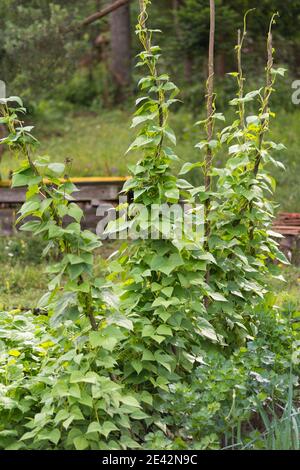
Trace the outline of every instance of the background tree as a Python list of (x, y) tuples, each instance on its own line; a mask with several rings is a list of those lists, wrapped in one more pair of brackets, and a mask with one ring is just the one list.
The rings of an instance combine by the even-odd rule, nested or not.
[[(137, 51), (137, 42), (131, 26), (137, 13), (138, 2), (134, 0), (88, 0), (84, 2), (77, 0), (28, 0), (25, 7), (23, 0), (4, 0), (0, 6), (0, 78), (8, 84), (8, 93), (22, 94), (28, 103), (38, 107), (42, 100), (54, 100), (98, 109), (120, 102), (126, 98), (131, 82), (131, 62)], [(248, 32), (244, 48), (246, 73), (263, 69), (265, 56), (264, 45), (261, 39), (271, 11), (279, 11), (281, 17), (275, 29), (278, 62), (288, 66), (291, 76), (298, 76), (300, 71), (299, 53), (300, 37), (297, 25), (300, 13), (300, 0), (260, 0), (216, 0), (216, 78), (223, 78), (225, 73), (233, 70), (235, 66), (233, 46), (236, 41), (236, 25), (241, 24), (244, 12), (256, 6), (256, 13), (249, 20)], [(205, 0), (154, 0), (151, 6), (151, 21), (166, 33), (160, 38), (165, 57), (162, 66), (171, 72), (183, 90), (183, 99), (194, 106), (205, 93), (200, 81), (206, 77), (209, 22), (209, 2)], [(216, 79), (216, 86), (220, 88), (225, 102), (228, 95), (227, 84), (222, 79), (221, 88)], [(187, 83), (189, 94), (185, 93)], [(219, 99), (220, 107), (223, 101)]]
[(131, 82), (131, 40), (130, 17), (130, 6), (129, 2), (111, 13), (110, 18), (110, 30), (111, 36), (110, 40), (111, 46), (111, 71), (116, 87), (116, 101), (122, 101), (129, 89)]

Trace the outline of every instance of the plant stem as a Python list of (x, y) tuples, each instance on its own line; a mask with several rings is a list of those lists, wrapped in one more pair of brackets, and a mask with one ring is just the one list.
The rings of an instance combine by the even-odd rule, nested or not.
[[(266, 85), (264, 93), (264, 99), (262, 109), (262, 115), (264, 115), (268, 112), (269, 108), (269, 102), (272, 91), (273, 83), (272, 74), (272, 70), (274, 61), (273, 56), (273, 46), (271, 26), (268, 35), (267, 45), (268, 59), (266, 71)], [(261, 130), (259, 136), (258, 151), (256, 156), (255, 163), (253, 171), (255, 176), (257, 176), (261, 159), (261, 151), (265, 134), (267, 130), (268, 117), (264, 117), (261, 126)]]
[(245, 106), (243, 101), (241, 101), (244, 95), (244, 81), (242, 63), (242, 48), (244, 39), (246, 32), (244, 28), (243, 34), (241, 34), (241, 30), (239, 28), (238, 33), (237, 54), (238, 76), (238, 81), (239, 89), (238, 96), (240, 100), (239, 103), (239, 111), (240, 123), (243, 130), (245, 130)]
[(158, 79), (158, 74), (157, 69), (155, 63), (152, 63), (151, 56), (152, 55), (151, 48), (151, 35), (148, 31), (146, 27), (146, 23), (148, 18), (147, 10), (146, 9), (148, 2), (147, 0), (139, 0), (140, 8), (139, 23), (141, 30), (139, 34), (139, 39), (145, 50), (149, 54), (149, 58), (146, 61), (148, 67), (151, 75), (154, 77), (155, 85), (158, 89), (158, 110), (159, 126), (161, 129), (161, 136), (156, 152), (156, 158), (160, 157), (160, 154), (163, 143), (164, 136), (163, 129), (166, 119), (164, 110), (165, 96), (163, 90), (159, 87), (160, 83)]
[[(270, 24), (267, 41), (267, 53), (268, 57), (266, 71), (266, 83), (261, 111), (262, 119), (260, 131), (258, 137), (258, 148), (254, 163), (253, 172), (255, 178), (257, 177), (261, 160), (261, 153), (263, 145), (265, 135), (268, 129), (269, 118), (268, 114), (269, 110), (269, 103), (271, 95), (273, 90), (274, 80), (272, 77), (272, 70), (274, 62), (273, 53), (273, 49), (272, 26), (276, 15), (273, 15)], [(255, 225), (253, 220), (250, 225), (249, 237), (251, 243), (254, 239), (254, 235)], [(251, 200), (249, 207), (251, 213), (253, 208), (253, 204)], [(255, 250), (251, 249), (252, 254), (254, 255), (254, 251)]]

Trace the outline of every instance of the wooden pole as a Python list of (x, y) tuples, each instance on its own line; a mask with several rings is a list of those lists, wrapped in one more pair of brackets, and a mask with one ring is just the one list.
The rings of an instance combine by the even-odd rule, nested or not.
[[(204, 168), (205, 191), (209, 193), (211, 190), (211, 175), (213, 152), (209, 144), (213, 136), (214, 124), (213, 120), (214, 106), (214, 55), (215, 33), (215, 4), (214, 0), (210, 0), (210, 26), (209, 43), (208, 66), (207, 95), (207, 122), (206, 126), (207, 134), (207, 140), (208, 142)], [(210, 233), (210, 223), (208, 218), (210, 211), (210, 196), (205, 200), (204, 211), (205, 249), (208, 250), (208, 244)], [(206, 275), (206, 282), (209, 283), (210, 277), (210, 269), (208, 264)], [(204, 303), (206, 309), (209, 305), (209, 298), (205, 296)]]
[[(207, 139), (208, 143), (212, 140), (213, 135), (213, 131), (214, 93), (214, 55), (215, 33), (215, 0), (210, 0), (210, 25), (209, 44), (208, 67), (207, 94)], [(208, 144), (205, 160), (204, 174), (205, 182), (205, 191), (210, 193), (211, 187), (211, 176), (212, 158), (213, 156), (211, 147)], [(208, 197), (205, 202), (205, 227), (206, 245), (210, 230), (210, 225), (208, 219), (210, 208), (210, 198)]]

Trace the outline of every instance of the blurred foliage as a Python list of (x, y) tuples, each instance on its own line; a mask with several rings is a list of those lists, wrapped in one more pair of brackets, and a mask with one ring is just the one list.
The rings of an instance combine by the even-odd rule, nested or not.
[[(265, 62), (265, 36), (272, 13), (278, 11), (280, 15), (275, 31), (276, 41), (280, 59), (284, 62), (288, 61), (294, 68), (297, 64), (296, 48), (299, 44), (300, 38), (297, 23), (300, 13), (300, 0), (282, 2), (281, 0), (216, 0), (216, 55), (225, 54), (227, 72), (233, 67), (233, 56), (232, 51), (237, 39), (237, 30), (243, 22), (243, 14), (250, 9), (256, 9), (249, 17), (248, 26), (247, 42), (244, 47), (253, 55), (251, 61), (256, 68), (259, 60), (261, 67)], [(209, 15), (209, 3), (205, 0), (185, 0), (179, 10), (179, 24), (182, 31), (183, 47), (191, 56), (199, 57), (199, 51), (205, 56), (208, 47)], [(286, 53), (292, 50), (292, 55)]]
[[(74, 88), (74, 73), (84, 66), (79, 60), (87, 56), (98, 33), (96, 26), (91, 25), (88, 30), (77, 28), (78, 23), (88, 14), (95, 11), (97, 2), (90, 0), (83, 3), (77, 0), (55, 0), (51, 1), (43, 0), (30, 0), (25, 3), (21, 0), (4, 0), (0, 6), (0, 24), (2, 49), (0, 53), (1, 77), (7, 84), (9, 92), (17, 93), (21, 90), (24, 98), (34, 103), (42, 97), (69, 98), (68, 92), (72, 100), (72, 89), (78, 91), (79, 86)], [(83, 98), (90, 99), (90, 93)], [(88, 85), (84, 85), (85, 93)], [(83, 99), (81, 94), (79, 101)]]
[[(77, 27), (82, 19), (107, 5), (108, 1), (90, 0), (83, 2), (76, 0), (28, 0), (25, 5), (23, 0), (2, 0), (0, 7), (0, 61), (1, 79), (7, 83), (8, 94), (22, 94), (32, 111), (38, 109), (40, 100), (51, 100), (70, 103), (74, 106), (90, 107), (99, 109), (112, 106), (114, 92), (109, 69), (109, 16), (84, 28)], [(290, 94), (285, 93), (300, 70), (299, 55), (300, 37), (297, 25), (300, 13), (300, 1), (260, 0), (216, 0), (216, 72), (219, 84), (220, 108), (227, 99), (230, 90), (223, 74), (235, 69), (234, 47), (237, 37), (237, 29), (242, 26), (244, 12), (251, 8), (257, 8), (249, 17), (248, 32), (244, 53), (246, 71), (257, 74), (258, 69), (263, 69), (265, 61), (265, 48), (264, 39), (271, 13), (278, 10), (280, 14), (274, 33), (277, 62), (287, 66), (290, 73), (278, 96), (281, 107), (291, 107)], [(153, 0), (151, 8), (152, 22), (165, 31), (160, 40), (166, 53), (164, 63), (181, 87), (184, 100), (193, 110), (204, 98), (203, 79), (206, 75), (206, 63), (209, 21), (209, 2), (205, 0)], [(132, 22), (132, 57), (137, 53), (137, 44), (133, 29), (139, 2), (131, 2)], [(104, 43), (99, 42), (99, 38), (104, 38)]]

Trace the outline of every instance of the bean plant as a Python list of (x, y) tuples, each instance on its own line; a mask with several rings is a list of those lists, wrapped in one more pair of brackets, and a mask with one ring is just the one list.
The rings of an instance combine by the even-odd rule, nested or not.
[[(187, 374), (202, 359), (202, 349), (207, 343), (222, 344), (223, 340), (218, 331), (213, 328), (203, 302), (204, 297), (209, 297), (217, 303), (227, 302), (225, 298), (206, 283), (205, 275), (207, 264), (216, 262), (212, 254), (205, 250), (201, 237), (197, 231), (184, 233), (176, 231), (178, 221), (174, 212), (162, 213), (159, 220), (153, 220), (150, 215), (155, 203), (159, 208), (186, 201), (190, 204), (189, 210), (196, 224), (202, 225), (201, 214), (195, 203), (194, 189), (189, 182), (174, 175), (170, 164), (179, 159), (174, 150), (176, 138), (168, 122), (170, 108), (176, 100), (178, 89), (168, 76), (159, 72), (161, 50), (154, 42), (154, 36), (160, 32), (147, 27), (147, 7), (150, 1), (140, 1), (141, 11), (136, 31), (143, 49), (139, 56), (138, 66), (146, 68), (147, 74), (138, 83), (144, 95), (137, 99), (137, 107), (131, 127), (140, 127), (137, 136), (128, 150), (141, 152), (143, 156), (131, 170), (132, 176), (124, 186), (124, 192), (133, 192), (133, 202), (130, 206), (127, 221), (122, 217), (108, 226), (107, 234), (133, 227), (141, 235), (120, 251), (118, 261), (112, 266), (115, 270), (111, 278), (123, 278), (123, 292), (121, 296), (121, 310), (134, 322), (134, 336), (129, 337), (126, 345), (134, 360), (128, 361), (124, 370), (127, 381), (156, 389), (167, 390), (170, 383)], [(159, 233), (158, 240), (150, 237), (155, 231)], [(180, 174), (185, 174), (190, 167), (185, 165)]]
[[(95, 234), (87, 230), (81, 231), (80, 222), (83, 216), (82, 210), (73, 200), (76, 188), (67, 177), (65, 165), (60, 163), (50, 163), (47, 158), (36, 156), (35, 149), (37, 142), (33, 135), (31, 126), (25, 126), (18, 116), (25, 112), (22, 101), (17, 96), (0, 101), (1, 122), (7, 125), (8, 134), (3, 141), (21, 160), (20, 167), (13, 175), (12, 188), (26, 187), (26, 200), (19, 212), (17, 223), (22, 224), (20, 230), (47, 241), (43, 255), (55, 248), (59, 250), (61, 255), (59, 261), (49, 266), (48, 271), (51, 277), (47, 291), (38, 304), (40, 310), (51, 315), (49, 327), (58, 328), (53, 337), (45, 334), (38, 345), (31, 341), (24, 352), (20, 346), (8, 348), (4, 353), (6, 365), (2, 372), (6, 385), (4, 392), (7, 400), (3, 400), (2, 419), (4, 425), (2, 446), (12, 449), (29, 448), (35, 449), (60, 447), (67, 449), (104, 449), (110, 441), (109, 448), (125, 448), (138, 446), (128, 431), (132, 413), (139, 421), (141, 405), (134, 395), (124, 391), (116, 367), (118, 354), (112, 355), (113, 349), (118, 351), (132, 325), (131, 321), (121, 316), (106, 300), (107, 282), (94, 276), (94, 253), (102, 244)], [(27, 323), (22, 316), (16, 315), (12, 324), (23, 331)], [(113, 431), (117, 431), (119, 438), (118, 446), (109, 436)], [(14, 357), (20, 357), (26, 366), (16, 366)], [(30, 377), (27, 376), (26, 363), (30, 364)], [(33, 325), (31, 334), (40, 333)], [(14, 437), (18, 434), (21, 442), (15, 442)], [(42, 359), (35, 355), (36, 347)]]
[[(284, 69), (274, 69), (273, 64), (272, 27), (275, 20), (275, 14), (271, 20), (267, 42), (268, 60), (266, 71), (266, 82), (264, 87), (244, 94), (244, 81), (241, 52), (247, 32), (246, 28), (247, 12), (245, 16), (243, 33), (239, 32), (238, 43), (236, 47), (238, 71), (229, 74), (237, 80), (237, 97), (230, 101), (230, 105), (236, 108), (237, 117), (232, 124), (222, 129), (214, 139), (202, 140), (196, 147), (202, 149), (210, 148), (214, 160), (221, 147), (228, 155), (224, 168), (211, 167), (211, 178), (214, 184), (213, 191), (199, 192), (200, 201), (204, 202), (210, 197), (210, 210), (207, 215), (210, 232), (207, 243), (210, 252), (216, 260), (209, 268), (211, 288), (218, 291), (227, 299), (226, 303), (209, 302), (207, 309), (211, 317), (214, 328), (221, 332), (227, 344), (235, 347), (256, 335), (258, 326), (256, 311), (269, 291), (268, 284), (270, 277), (281, 276), (273, 262), (289, 263), (278, 247), (278, 240), (281, 236), (272, 230), (275, 206), (271, 199), (277, 183), (269, 172), (270, 163), (283, 168), (283, 164), (272, 156), (272, 152), (284, 149), (283, 145), (267, 140), (270, 122), (274, 115), (270, 109), (270, 98), (273, 91), (276, 77), (284, 74)], [(204, 123), (206, 127), (210, 121), (225, 120), (224, 116), (215, 110)], [(256, 104), (259, 109), (255, 116), (252, 110)], [(251, 108), (252, 114), (246, 115), (248, 104)]]

